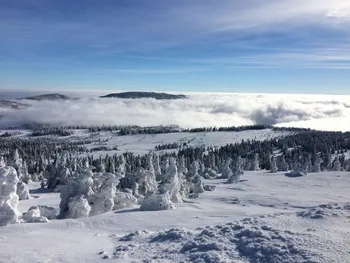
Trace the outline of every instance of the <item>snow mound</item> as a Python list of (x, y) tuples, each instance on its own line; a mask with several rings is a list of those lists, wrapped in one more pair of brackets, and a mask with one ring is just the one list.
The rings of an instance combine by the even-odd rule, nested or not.
[(163, 194), (155, 194), (151, 196), (145, 198), (142, 203), (140, 209), (144, 211), (151, 211), (166, 210), (175, 209), (175, 207), (173, 203), (171, 202), (169, 193), (167, 192)]
[(296, 169), (290, 172), (285, 174), (288, 177), (299, 177), (306, 176), (307, 174), (307, 172), (305, 170), (301, 169)]
[(179, 229), (175, 228), (173, 229), (167, 230), (159, 232), (152, 237), (151, 238), (149, 242), (152, 243), (156, 242), (160, 243), (169, 242), (181, 242), (187, 240), (188, 240), (189, 237), (193, 236), (193, 233), (190, 231), (183, 229)]
[(216, 187), (215, 185), (204, 185), (203, 188), (205, 191), (215, 191)]
[(113, 210), (118, 210), (123, 208), (132, 207), (132, 206), (137, 204), (138, 202), (137, 198), (131, 193), (123, 192), (116, 192), (114, 198), (114, 205)]
[(274, 227), (268, 225), (258, 219), (249, 218), (240, 222), (205, 227), (197, 229), (193, 231), (182, 229), (174, 229), (166, 230), (155, 233), (150, 233), (146, 231), (140, 231), (132, 233), (123, 237), (117, 241), (121, 244), (116, 247), (114, 257), (120, 260), (141, 258), (146, 262), (203, 262), (207, 263), (242, 262), (253, 262), (258, 263), (269, 262), (273, 263), (288, 262), (321, 262), (322, 258), (309, 250), (304, 239), (307, 235), (288, 231), (280, 230)]
[(343, 204), (339, 204), (335, 203), (334, 204), (330, 203), (328, 204), (322, 204), (316, 207), (310, 208), (304, 211), (298, 212), (297, 211), (297, 216), (300, 217), (310, 219), (324, 219), (328, 217), (332, 217), (347, 216), (350, 210), (350, 203)]
[(39, 205), (38, 207), (40, 211), (40, 215), (45, 217), (49, 219), (49, 220), (56, 219), (57, 215), (57, 210), (55, 208), (46, 206)]
[(49, 222), (48, 218), (45, 217), (41, 215), (40, 210), (38, 206), (33, 206), (25, 213), (24, 213), (22, 217), (25, 222), (30, 223), (44, 223)]
[(71, 197), (68, 204), (69, 209), (68, 212), (68, 218), (77, 218), (88, 217), (91, 210), (91, 206), (89, 204), (88, 200), (82, 195)]

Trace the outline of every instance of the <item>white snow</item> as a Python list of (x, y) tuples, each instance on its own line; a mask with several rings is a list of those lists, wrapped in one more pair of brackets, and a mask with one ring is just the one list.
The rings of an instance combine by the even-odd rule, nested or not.
[[(86, 218), (59, 220), (53, 220), (47, 224), (13, 224), (0, 228), (0, 262), (98, 262), (175, 262), (345, 262), (350, 262), (349, 248), (350, 244), (350, 208), (349, 199), (350, 173), (336, 172), (311, 173), (304, 177), (290, 178), (281, 173), (269, 173), (265, 171), (245, 172), (238, 184), (226, 184), (224, 180), (204, 180), (204, 184), (216, 186), (215, 191), (201, 193), (198, 198), (186, 200), (184, 203), (176, 204), (177, 209), (160, 211), (142, 211), (137, 207), (124, 209)], [(51, 204), (57, 209), (60, 197), (56, 194), (36, 191), (30, 186), (36, 198), (20, 201), (19, 207), (22, 213), (27, 211), (29, 205)]]

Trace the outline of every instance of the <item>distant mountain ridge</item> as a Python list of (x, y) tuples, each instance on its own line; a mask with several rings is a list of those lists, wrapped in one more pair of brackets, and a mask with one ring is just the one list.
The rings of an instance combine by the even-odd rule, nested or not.
[(22, 99), (31, 100), (41, 101), (44, 100), (67, 100), (71, 99), (71, 98), (65, 95), (64, 95), (57, 93), (53, 93), (49, 94), (45, 94), (36, 96), (27, 97)]
[(113, 93), (102, 96), (99, 98), (112, 98), (131, 99), (149, 98), (153, 98), (159, 100), (168, 100), (179, 99), (183, 99), (187, 98), (187, 96), (182, 94), (170, 94), (166, 93), (150, 92), (139, 92), (135, 91), (137, 92), (129, 92)]
[(0, 108), (4, 108), (19, 109), (25, 108), (29, 105), (22, 103), (18, 102), (9, 100), (5, 100), (1, 99), (0, 102)]

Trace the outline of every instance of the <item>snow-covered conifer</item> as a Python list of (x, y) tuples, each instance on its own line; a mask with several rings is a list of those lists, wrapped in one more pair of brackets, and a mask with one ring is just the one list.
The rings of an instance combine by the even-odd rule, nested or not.
[(253, 171), (257, 171), (260, 170), (259, 155), (257, 152), (254, 156), (252, 164), (252, 169)]
[(154, 170), (156, 178), (156, 180), (160, 181), (161, 180), (161, 176), (162, 172), (161, 171), (160, 162), (159, 155), (155, 153), (153, 156), (153, 162)]
[(278, 170), (275, 157), (273, 155), (270, 159), (270, 172), (273, 173), (277, 173)]
[(90, 215), (95, 215), (103, 213), (110, 211), (112, 211), (114, 206), (114, 200), (117, 189), (117, 186), (119, 183), (120, 178), (115, 175), (115, 174), (110, 173), (106, 173), (101, 176), (102, 182), (101, 187), (98, 192), (96, 192), (93, 196), (89, 197), (89, 199), (91, 206), (91, 210)]
[(244, 173), (243, 166), (243, 159), (239, 156), (233, 166), (232, 173), (232, 174), (228, 179), (227, 183), (231, 183), (230, 184), (234, 183), (238, 183), (239, 181), (240, 176)]
[(282, 155), (278, 157), (277, 165), (278, 171), (287, 171), (289, 170), (289, 166), (285, 159), (284, 155)]
[(4, 159), (2, 155), (0, 158), (0, 168), (5, 168), (6, 166), (5, 160)]
[(118, 158), (118, 162), (117, 173), (123, 178), (125, 177), (126, 173), (126, 161), (124, 155), (120, 155)]
[(322, 158), (319, 156), (317, 156), (315, 160), (314, 164), (312, 168), (312, 172), (321, 172), (321, 165), (323, 162)]
[(223, 167), (221, 178), (226, 179), (230, 178), (233, 174), (231, 167), (232, 159), (230, 158), (226, 160)]
[(170, 158), (169, 167), (164, 181), (162, 187), (166, 189), (169, 193), (170, 197), (170, 200), (174, 203), (178, 203), (182, 202), (182, 198), (180, 193), (180, 189), (181, 187), (176, 164), (176, 159), (174, 158)]
[(338, 157), (337, 156), (333, 163), (332, 170), (335, 171), (341, 171), (342, 167), (341, 168), (341, 163)]
[(0, 168), (0, 226), (3, 226), (9, 224), (18, 222), (19, 212), (17, 208), (18, 202), (18, 197), (16, 193), (17, 189), (17, 184), (19, 180), (18, 179), (16, 170), (12, 167), (6, 167)]
[(179, 174), (183, 174), (183, 175), (187, 174), (188, 171), (186, 167), (185, 160), (184, 156), (182, 154), (179, 159), (178, 166), (178, 172)]
[(26, 183), (20, 181), (20, 182), (17, 183), (17, 190), (16, 192), (19, 198), (19, 200), (27, 200), (31, 198), (31, 196), (29, 192), (29, 189)]
[(88, 201), (84, 196), (85, 195), (78, 195), (69, 199), (68, 206), (68, 212), (67, 217), (70, 218), (77, 218), (88, 217), (90, 213), (91, 209), (91, 208)]

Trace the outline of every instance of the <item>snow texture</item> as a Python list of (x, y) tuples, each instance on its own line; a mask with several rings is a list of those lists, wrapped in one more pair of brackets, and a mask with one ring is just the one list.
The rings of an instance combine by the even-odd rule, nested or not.
[(123, 259), (127, 255), (143, 255), (146, 262), (154, 261), (155, 262), (206, 262), (210, 263), (239, 262), (253, 262), (258, 263), (269, 262), (273, 263), (288, 262), (303, 262), (308, 263), (315, 262), (320, 262), (322, 258), (304, 245), (305, 235), (286, 230), (282, 230), (269, 225), (258, 219), (252, 218), (247, 219), (237, 222), (199, 228), (193, 231), (176, 228), (155, 233), (150, 233), (146, 231), (140, 231), (129, 234), (120, 238), (119, 241), (120, 245), (115, 249), (114, 256), (118, 259)]

